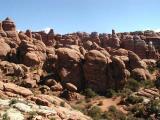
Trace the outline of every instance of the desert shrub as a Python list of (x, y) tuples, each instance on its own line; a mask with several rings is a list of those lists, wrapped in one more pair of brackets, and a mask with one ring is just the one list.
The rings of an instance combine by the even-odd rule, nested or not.
[(141, 97), (131, 95), (127, 97), (125, 101), (126, 103), (133, 104), (142, 103), (143, 102), (143, 98)]
[(86, 96), (85, 102), (89, 103), (90, 101), (91, 103), (91, 98), (87, 97)]
[(155, 82), (155, 86), (158, 88), (160, 88), (160, 78), (159, 76)]
[(126, 120), (126, 115), (122, 112), (118, 110), (117, 110), (115, 106), (110, 106), (108, 110), (109, 111), (104, 112), (102, 116), (103, 116), (103, 119), (110, 120)]
[(160, 61), (159, 59), (156, 63), (157, 67), (160, 68)]
[(29, 112), (28, 120), (29, 119), (30, 120), (34, 118), (37, 114), (35, 111), (33, 111)]
[(160, 100), (151, 100), (147, 106), (146, 105), (148, 114), (151, 114), (149, 115), (154, 114), (155, 114), (157, 118), (159, 118), (160, 120)]
[(155, 86), (155, 83), (151, 80), (144, 80), (146, 81), (141, 81), (140, 84), (141, 87), (147, 88), (151, 88)]
[(73, 107), (73, 108), (85, 114), (87, 113), (87, 109), (79, 105), (75, 105), (71, 107)]
[(118, 91), (117, 95), (123, 97), (121, 98), (126, 98), (128, 96), (132, 93), (132, 90), (128, 88), (123, 88), (123, 89)]
[(57, 102), (53, 100), (52, 103), (55, 105), (57, 105)]
[(77, 101), (76, 104), (80, 104), (84, 102), (84, 101), (80, 99), (80, 100)]
[(65, 107), (65, 102), (60, 102), (60, 106), (63, 107)]
[(117, 112), (117, 110), (115, 106), (110, 106), (108, 110), (110, 112)]
[(101, 106), (103, 105), (103, 101), (99, 101), (98, 105)]
[(132, 107), (131, 111), (133, 115), (137, 118), (145, 118), (145, 106), (142, 104), (136, 104), (133, 106)]
[(150, 73), (153, 74), (154, 72), (157, 68), (156, 67), (148, 66), (148, 68), (147, 68)]
[(132, 105), (131, 112), (135, 117), (140, 118), (146, 119), (151, 118), (149, 117), (154, 115), (154, 119), (160, 119), (160, 100), (151, 100), (149, 103), (145, 104), (135, 104), (133, 107)]
[(13, 105), (11, 104), (15, 104), (19, 101), (17, 99), (13, 99), (9, 102), (9, 106)]
[(54, 117), (50, 118), (50, 120), (56, 120), (56, 118), (52, 118)]
[(99, 120), (101, 117), (101, 113), (102, 113), (101, 109), (97, 106), (95, 106), (91, 107), (88, 111), (88, 115), (90, 116), (95, 120)]
[(95, 97), (96, 96), (97, 96), (96, 92), (95, 92), (90, 88), (86, 88), (88, 89), (85, 89), (83, 93), (86, 97), (91, 98)]
[(131, 90), (135, 92), (139, 90), (140, 86), (140, 84), (137, 80), (133, 79), (130, 78), (130, 80), (129, 78), (125, 86), (124, 87)]
[(9, 118), (7, 113), (4, 113), (2, 117), (2, 120), (10, 120), (10, 118)]
[(116, 93), (113, 89), (107, 89), (105, 95), (108, 99), (109, 98), (113, 97)]

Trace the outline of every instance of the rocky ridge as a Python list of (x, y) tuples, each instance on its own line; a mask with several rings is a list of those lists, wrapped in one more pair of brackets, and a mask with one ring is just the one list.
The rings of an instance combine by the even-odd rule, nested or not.
[[(2, 105), (9, 101), (8, 97), (13, 98), (18, 95), (22, 96), (25, 101), (28, 99), (35, 102), (34, 105), (38, 104), (50, 107), (45, 109), (52, 109), (49, 101), (42, 97), (34, 95), (35, 93), (44, 97), (47, 93), (51, 98), (54, 95), (63, 97), (69, 100), (78, 99), (82, 96), (78, 93), (86, 88), (90, 88), (95, 91), (101, 94), (105, 93), (109, 88), (118, 89), (116, 90), (123, 88), (129, 77), (141, 80), (152, 80), (156, 79), (156, 75), (151, 74), (148, 70), (148, 66), (154, 66), (159, 58), (159, 48), (156, 44), (159, 42), (160, 34), (152, 31), (123, 33), (116, 33), (113, 29), (111, 34), (98, 34), (97, 32), (93, 32), (90, 34), (84, 32), (80, 32), (62, 35), (54, 33), (52, 28), (48, 34), (42, 31), (38, 32), (33, 32), (30, 30), (17, 32), (15, 23), (9, 18), (7, 18), (0, 23), (0, 90), (1, 96), (6, 97), (4, 101), (0, 99)], [(73, 112), (73, 115), (69, 110), (65, 113), (71, 115), (67, 118), (64, 114), (62, 118), (57, 111), (64, 108), (57, 109), (59, 108), (54, 107), (52, 112), (61, 119), (65, 118), (74, 120), (81, 118), (90, 119), (81, 113)], [(24, 100), (23, 100), (12, 106), (25, 106), (31, 110), (33, 110), (28, 104), (23, 104)], [(14, 113), (18, 110), (14, 108), (6, 109)], [(15, 114), (19, 114), (22, 118), (25, 113), (18, 112)], [(76, 115), (77, 113), (78, 117), (72, 117)]]

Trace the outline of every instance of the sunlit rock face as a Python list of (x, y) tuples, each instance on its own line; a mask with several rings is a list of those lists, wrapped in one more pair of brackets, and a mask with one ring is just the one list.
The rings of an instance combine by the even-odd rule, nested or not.
[[(154, 47), (155, 41), (152, 39), (158, 39), (160, 34), (148, 31), (148, 32), (117, 33), (112, 29), (112, 34), (93, 32), (92, 33), (80, 32), (70, 33), (62, 35), (60, 34), (56, 34), (52, 28), (47, 34), (45, 31), (33, 31), (29, 30), (17, 32), (15, 23), (9, 18), (7, 18), (0, 23), (0, 60), (9, 62), (17, 64), (22, 64), (32, 69), (36, 69), (37, 73), (30, 72), (23, 76), (32, 76), (24, 78), (25, 83), (24, 81), (23, 85), (27, 85), (31, 87), (37, 87), (39, 81), (47, 74), (52, 74), (55, 81), (60, 81), (55, 86), (43, 87), (43, 89), (49, 89), (62, 91), (66, 84), (70, 83), (74, 85), (77, 89), (77, 91), (83, 90), (85, 88), (89, 87), (96, 91), (101, 93), (105, 93), (106, 89), (111, 88), (119, 89), (123, 87), (127, 81), (128, 77), (132, 75), (136, 77), (142, 72), (137, 71), (137, 69), (143, 69), (148, 76), (147, 65), (142, 59), (147, 59), (149, 58), (157, 60), (159, 58), (158, 47)], [(72, 95), (69, 91), (67, 95)]]
[(16, 30), (16, 26), (12, 20), (12, 19), (8, 17), (3, 21), (2, 22), (2, 26), (4, 31), (15, 31)]

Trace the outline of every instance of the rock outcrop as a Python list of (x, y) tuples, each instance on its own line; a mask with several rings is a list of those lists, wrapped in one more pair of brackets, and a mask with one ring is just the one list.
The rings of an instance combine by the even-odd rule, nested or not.
[[(90, 120), (90, 118), (75, 110), (64, 101), (56, 97), (57, 96), (65, 98), (67, 100), (77, 100), (82, 97), (79, 93), (85, 89), (90, 88), (99, 93), (105, 94), (110, 89), (118, 90), (123, 88), (127, 82), (128, 78), (132, 77), (138, 81), (147, 80), (153, 80), (160, 74), (156, 70), (154, 73), (154, 68), (157, 67), (157, 62), (160, 56), (159, 54), (160, 50), (160, 33), (156, 33), (152, 31), (121, 33), (117, 33), (112, 29), (112, 34), (93, 32), (91, 34), (84, 32), (71, 33), (63, 35), (59, 34), (56, 34), (52, 28), (48, 33), (41, 31), (36, 32), (29, 30), (17, 32), (15, 23), (9, 18), (7, 18), (0, 23), (0, 97), (4, 100), (0, 99), (0, 104), (5, 110), (0, 110), (0, 114), (7, 116), (7, 118), (12, 119), (21, 119), (27, 118), (28, 113), (36, 110), (36, 114), (33, 119), (37, 120), (41, 120), (58, 119), (58, 120), (65, 119), (80, 120), (78, 119), (86, 120)], [(20, 100), (16, 103), (10, 99), (16, 98)]]
[(62, 85), (69, 82), (70, 83), (74, 84), (75, 85), (80, 89), (82, 89), (83, 85), (82, 86), (83, 82), (83, 74), (81, 62), (83, 58), (83, 56), (77, 51), (72, 49), (66, 48), (59, 48), (58, 50), (57, 48), (56, 54), (57, 52), (58, 59), (57, 68), (59, 76), (60, 76)]

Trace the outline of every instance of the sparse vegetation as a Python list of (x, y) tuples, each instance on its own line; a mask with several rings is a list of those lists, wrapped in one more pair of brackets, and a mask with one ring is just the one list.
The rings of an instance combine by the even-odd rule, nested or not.
[(50, 118), (50, 120), (56, 120), (56, 118), (52, 118), (54, 117)]
[(18, 78), (15, 76), (10, 76), (10, 79), (12, 82), (16, 80)]
[(95, 92), (90, 88), (86, 88), (88, 89), (85, 89), (83, 93), (86, 97), (91, 98), (95, 97), (96, 96), (97, 96), (96, 92)]
[(7, 113), (4, 113), (2, 117), (2, 120), (10, 120), (8, 117)]
[(107, 89), (106, 92), (105, 96), (108, 98), (110, 98), (116, 95), (116, 94), (115, 90), (111, 89)]
[(102, 116), (103, 116), (103, 119), (110, 120), (127, 120), (127, 116), (122, 112), (118, 110), (117, 110), (115, 106), (110, 106), (108, 110), (109, 111), (104, 112)]
[(136, 104), (132, 107), (131, 112), (134, 116), (135, 117), (137, 118), (150, 119), (151, 115), (153, 120), (154, 119), (159, 120), (160, 118), (160, 100), (154, 100), (154, 99), (149, 102), (150, 103), (144, 104)]
[(140, 87), (140, 83), (136, 80), (131, 78), (129, 79), (128, 80), (125, 86), (123, 87), (129, 89), (134, 92), (138, 91)]
[(9, 104), (9, 106), (10, 106), (17, 103), (19, 101), (16, 99), (12, 99)]
[(157, 66), (155, 67), (160, 68), (160, 61), (159, 59), (156, 63)]
[(143, 102), (143, 98), (141, 97), (136, 96), (132, 95), (130, 95), (126, 98), (125, 102), (130, 104), (134, 104), (141, 103)]
[(88, 111), (88, 115), (90, 116), (95, 120), (99, 120), (101, 117), (101, 113), (102, 113), (101, 109), (97, 106), (95, 106), (91, 107)]
[(63, 107), (65, 107), (65, 102), (60, 102), (60, 106)]
[(56, 101), (52, 101), (53, 104), (56, 105), (57, 105), (57, 102)]
[(155, 82), (155, 85), (159, 90), (160, 86), (160, 78), (159, 76)]
[(148, 66), (148, 71), (152, 74), (157, 70), (155, 69), (159, 69), (156, 67)]
[(30, 71), (34, 71), (38, 70), (38, 66), (33, 66), (35, 67), (31, 67), (30, 70)]
[(35, 118), (33, 117), (37, 115), (38, 114), (34, 111), (30, 112), (29, 113), (29, 117), (28, 118), (29, 120), (33, 118)]

